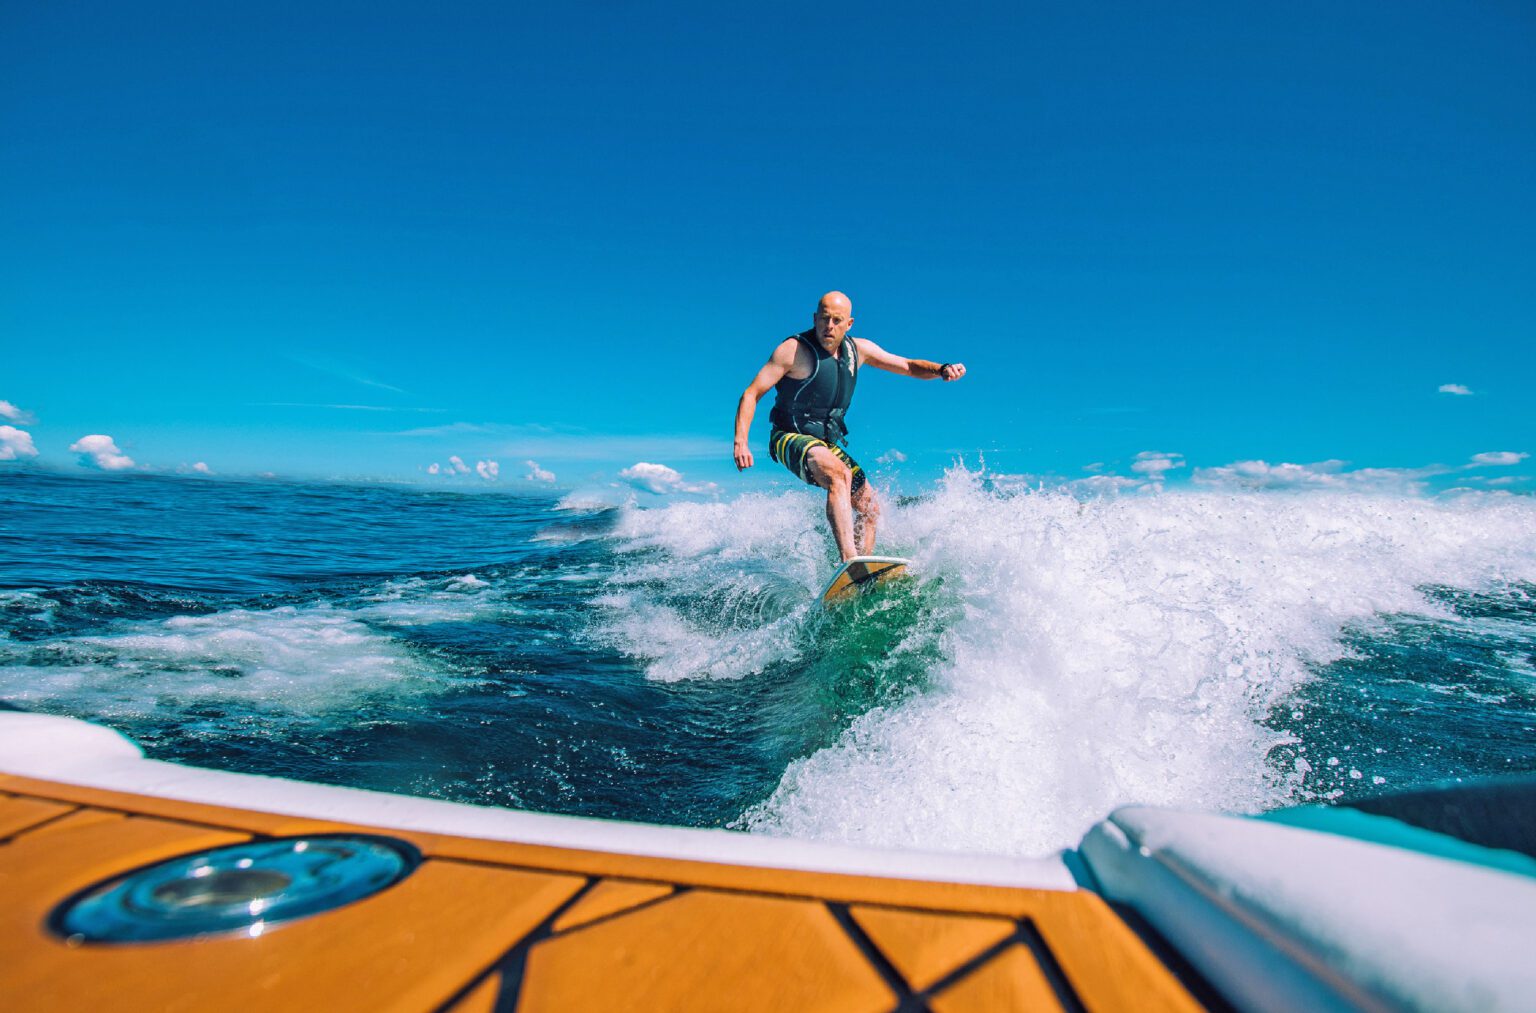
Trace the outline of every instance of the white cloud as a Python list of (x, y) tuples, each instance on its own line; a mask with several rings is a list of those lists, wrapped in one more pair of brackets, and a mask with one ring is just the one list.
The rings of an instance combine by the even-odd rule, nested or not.
[(453, 455), (448, 458), (448, 464), (433, 462), (426, 467), (427, 475), (440, 476), (450, 479), (473, 474), (487, 481), (495, 481), (499, 479), (500, 467), (496, 459), (479, 459), (474, 466), (470, 466), (459, 455)]
[(541, 467), (536, 461), (530, 459), (523, 463), (530, 469), (525, 477), (530, 481), (553, 484), (557, 479), (554, 473)]
[[(36, 457), (38, 453), (29, 433), (9, 425), (0, 425), (0, 461), (16, 460), (23, 457)], [(0, 401), (0, 405), (7, 404)]]
[(1473, 465), (1494, 466), (1512, 466), (1529, 457), (1529, 453), (1521, 452), (1503, 451), (1499, 452), (1487, 452), (1474, 455), (1471, 459)]
[(204, 462), (199, 461), (192, 465), (191, 470), (196, 473), (206, 475), (212, 475), (213, 473), (210, 467)]
[(679, 472), (665, 465), (645, 462), (639, 462), (620, 471), (618, 476), (636, 488), (659, 495), (676, 492), (700, 493), (712, 491), (718, 487), (713, 483), (686, 483)]
[(1438, 387), (1438, 392), (1444, 394), (1463, 396), (1472, 396), (1474, 392), (1466, 386), (1459, 384), (1443, 384)]
[(1263, 460), (1238, 461), (1225, 466), (1196, 469), (1192, 478), (1196, 484), (1257, 489), (1322, 488), (1385, 492), (1422, 492), (1426, 479), (1453, 470), (1439, 465), (1416, 468), (1366, 468), (1346, 470), (1346, 462), (1334, 459), (1310, 464), (1283, 463), (1271, 464)]
[(1116, 494), (1124, 490), (1140, 487), (1145, 484), (1145, 480), (1110, 474), (1099, 474), (1067, 483), (1070, 488), (1101, 494), (1108, 493)]
[(1104, 464), (1103, 462), (1094, 462), (1083, 466), (1083, 470), (1096, 473), (1102, 471)]
[(8, 401), (0, 400), (0, 418), (22, 425), (26, 425), (36, 421), (30, 412), (25, 411)]
[(618, 476), (636, 487), (659, 495), (677, 490), (682, 484), (682, 477), (680, 473), (666, 465), (643, 462), (637, 463), (620, 471)]
[(876, 459), (877, 463), (884, 464), (902, 463), (908, 460), (907, 455), (898, 449), (892, 448)]
[(1340, 484), (1339, 472), (1346, 462), (1333, 460), (1308, 464), (1282, 463), (1274, 464), (1259, 459), (1234, 462), (1225, 466), (1195, 469), (1194, 481), (1203, 484), (1225, 485), (1232, 484), (1264, 488), (1331, 486)]
[(1013, 494), (1039, 489), (1063, 491), (1078, 495), (1114, 495), (1131, 490), (1157, 493), (1163, 489), (1160, 481), (1114, 474), (1092, 474), (1085, 477), (1072, 479), (1052, 474), (1022, 473), (1018, 474), (990, 473), (988, 479), (994, 489)]
[(1154, 481), (1161, 481), (1165, 472), (1184, 466), (1183, 455), (1178, 453), (1168, 453), (1157, 451), (1143, 451), (1137, 455), (1132, 467), (1133, 471), (1146, 475)]
[(82, 437), (69, 447), (70, 451), (81, 455), (80, 465), (107, 471), (125, 470), (134, 467), (134, 462), (120, 451), (111, 437), (106, 435), (95, 434)]

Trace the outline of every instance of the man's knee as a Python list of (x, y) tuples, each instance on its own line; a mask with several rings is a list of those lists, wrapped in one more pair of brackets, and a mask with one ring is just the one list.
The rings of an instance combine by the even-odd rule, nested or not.
[(859, 513), (869, 517), (879, 516), (880, 504), (872, 487), (866, 482), (860, 484), (858, 489), (852, 494), (852, 505)]
[(848, 466), (833, 453), (820, 447), (811, 450), (811, 459), (815, 467), (815, 476), (823, 480), (819, 484), (828, 489), (847, 487), (851, 484), (852, 473)]

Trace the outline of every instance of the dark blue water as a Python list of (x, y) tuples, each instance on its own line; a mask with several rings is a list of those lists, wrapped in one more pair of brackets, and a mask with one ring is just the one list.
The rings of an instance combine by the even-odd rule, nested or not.
[(891, 510), (887, 548), (917, 555), (919, 579), (830, 615), (810, 606), (833, 561), (810, 494), (658, 507), (571, 511), (552, 499), (418, 489), (128, 476), (75, 477), (20, 470), (0, 473), (0, 700), (13, 707), (85, 718), (119, 729), (161, 760), (523, 809), (922, 846), (1034, 852), (1066, 844), (1109, 806), (1130, 800), (1244, 811), (1311, 799), (1343, 800), (1438, 780), (1536, 768), (1536, 607), (1530, 501), (1404, 507), (1358, 500), (1181, 497), (1088, 505), (1046, 496), (1009, 497), (960, 482)]
[(554, 499), (364, 487), (102, 476), (83, 479), (30, 474), (0, 479), (0, 699), (22, 708), (100, 720), (134, 738), (153, 757), (196, 765), (535, 810), (704, 826), (723, 826), (772, 790), (790, 760), (831, 742), (852, 714), (916, 678), (912, 671), (873, 677), (867, 664), (808, 680), (795, 668), (779, 668), (751, 681), (654, 682), (633, 658), (591, 637), (592, 603), (612, 565), (611, 516), (557, 512)]

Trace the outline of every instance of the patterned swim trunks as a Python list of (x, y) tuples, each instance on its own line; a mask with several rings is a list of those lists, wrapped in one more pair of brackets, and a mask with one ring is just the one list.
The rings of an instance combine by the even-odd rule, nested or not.
[(785, 431), (775, 428), (770, 432), (769, 444), (770, 458), (781, 464), (807, 484), (818, 485), (810, 475), (810, 451), (818, 446), (827, 448), (848, 466), (852, 474), (851, 491), (856, 494), (866, 483), (866, 477), (861, 466), (841, 447), (809, 435)]

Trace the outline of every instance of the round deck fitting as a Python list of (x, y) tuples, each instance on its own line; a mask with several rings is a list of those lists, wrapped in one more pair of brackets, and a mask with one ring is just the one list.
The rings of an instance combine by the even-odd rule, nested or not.
[(53, 919), (58, 931), (73, 941), (106, 942), (143, 942), (176, 940), (214, 934), (260, 935), (272, 926), (337, 908), (385, 889), (409, 875), (420, 862), (419, 854), (407, 843), (386, 838), (350, 835), (291, 838), (246, 843), (167, 860), (99, 885), (61, 907)]

